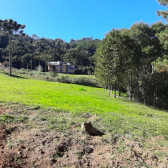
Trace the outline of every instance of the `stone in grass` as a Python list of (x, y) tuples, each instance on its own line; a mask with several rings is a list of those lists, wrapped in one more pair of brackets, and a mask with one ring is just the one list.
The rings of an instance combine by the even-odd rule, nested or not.
[(92, 126), (90, 121), (86, 121), (88, 122), (83, 122), (81, 128), (82, 131), (86, 131), (87, 132), (91, 135), (97, 136), (95, 135), (100, 136), (104, 135), (104, 133), (97, 130)]

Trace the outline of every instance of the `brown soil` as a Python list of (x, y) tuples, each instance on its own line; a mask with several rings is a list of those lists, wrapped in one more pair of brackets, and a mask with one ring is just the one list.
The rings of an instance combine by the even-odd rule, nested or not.
[[(103, 135), (102, 137), (98, 136), (92, 136), (85, 134), (81, 131), (77, 129), (73, 132), (73, 135), (64, 135), (60, 132), (53, 130), (46, 131), (38, 129), (28, 129), (19, 124), (13, 125), (0, 125), (0, 168), (6, 168), (10, 167), (17, 168), (47, 168), (68, 167), (81, 168), (94, 167), (92, 168), (103, 167), (127, 167), (131, 168), (136, 167), (157, 167), (166, 168), (168, 164), (168, 147), (158, 145), (158, 141), (165, 140), (163, 137), (153, 137), (146, 142), (144, 142), (151, 146), (149, 148), (142, 146), (139, 142), (122, 138), (118, 139), (112, 143), (105, 142), (103, 139), (106, 139), (110, 134)], [(4, 108), (1, 108), (0, 113), (3, 114), (8, 112), (8, 110)], [(30, 113), (30, 117), (34, 114)], [(156, 154), (160, 151), (159, 155)]]

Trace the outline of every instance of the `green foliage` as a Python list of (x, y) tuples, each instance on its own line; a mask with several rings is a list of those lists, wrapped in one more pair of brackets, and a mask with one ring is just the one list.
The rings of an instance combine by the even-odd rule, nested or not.
[[(31, 37), (27, 35), (23, 36), (21, 35), (23, 34), (17, 34), (17, 39), (13, 34), (11, 37), (11, 49), (13, 60), (12, 58), (13, 63), (13, 67), (20, 69), (21, 68), (25, 68), (33, 70), (37, 65), (41, 65), (45, 71), (46, 73), (47, 69), (47, 62), (52, 61), (60, 61), (69, 62), (71, 65), (76, 66), (77, 69), (82, 67), (82, 69), (87, 69), (86, 73), (85, 74), (89, 73), (93, 73), (93, 67), (94, 65), (92, 57), (95, 51), (100, 40), (94, 40), (91, 38), (86, 38), (79, 40), (75, 40), (72, 42), (68, 43), (61, 39), (53, 39), (55, 40), (50, 39), (40, 38), (36, 35), (34, 35)], [(5, 33), (0, 31), (0, 61), (2, 62), (9, 59), (5, 56), (8, 54), (9, 47), (8, 46), (8, 37)], [(82, 74), (83, 72), (78, 70), (77, 74)]]
[(5, 115), (0, 115), (0, 124), (11, 123), (26, 122), (28, 119), (28, 117), (24, 116), (18, 116), (20, 115), (15, 116), (17, 115), (3, 114)]
[[(167, 50), (165, 50), (165, 43), (160, 43), (159, 38), (161, 38), (161, 34), (166, 30), (167, 26), (162, 23), (158, 22), (151, 26), (145, 23), (141, 22), (132, 25), (130, 29), (113, 30), (109, 32), (103, 40), (99, 45), (94, 56), (96, 66), (95, 69), (95, 74), (100, 84), (105, 88), (109, 88), (109, 97), (111, 85), (114, 91), (114, 97), (116, 97), (116, 84), (119, 93), (120, 89), (127, 90), (129, 96), (129, 100), (135, 100), (151, 106), (155, 106), (164, 109), (168, 109), (168, 107), (166, 104), (166, 99), (168, 99), (167, 91), (168, 89), (168, 79), (166, 71), (168, 63), (166, 53), (167, 55)], [(163, 74), (156, 74), (156, 72), (160, 72)], [(158, 58), (159, 54), (161, 56)]]
[(9, 37), (9, 43), (8, 41), (9, 47), (9, 75), (11, 75), (12, 66), (11, 51), (11, 35), (13, 35), (17, 36), (17, 34), (19, 34), (23, 35), (23, 30), (25, 27), (25, 25), (18, 24), (17, 22), (12, 20), (13, 19), (6, 20), (7, 19), (3, 20), (0, 20), (0, 29), (3, 33), (7, 33), (7, 34)]
[[(168, 18), (168, 11), (156, 11), (158, 15), (159, 16), (163, 16), (163, 19), (168, 19), (167, 16)], [(166, 0), (159, 0), (157, 1), (161, 4), (159, 5), (164, 5), (164, 6), (168, 5), (168, 1)]]
[(152, 61), (152, 65), (154, 66), (154, 68), (156, 71), (161, 73), (166, 72), (168, 71), (168, 56), (166, 55), (164, 56), (163, 57), (163, 58), (158, 57), (153, 63)]
[(80, 90), (83, 91), (87, 91), (83, 88), (78, 89)]

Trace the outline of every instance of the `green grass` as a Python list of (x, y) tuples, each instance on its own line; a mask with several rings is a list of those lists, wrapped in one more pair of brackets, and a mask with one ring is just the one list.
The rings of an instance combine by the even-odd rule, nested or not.
[(17, 116), (15, 115), (3, 114), (5, 115), (1, 115), (0, 118), (0, 124), (3, 123), (3, 124), (6, 123), (17, 123), (20, 122), (18, 123), (25, 122), (28, 120), (28, 119), (29, 118), (23, 115), (22, 116), (18, 115)]
[[(85, 113), (96, 114), (100, 117), (94, 121), (94, 125), (98, 128), (107, 132), (109, 132), (116, 136), (119, 135), (123, 135), (132, 138), (137, 138), (153, 136), (163, 136), (168, 138), (168, 115), (166, 112), (157, 110), (129, 101), (124, 98), (119, 98), (115, 99), (108, 96), (108, 93), (101, 88), (90, 87), (86, 86), (71, 84), (56, 83), (31, 79), (19, 78), (17, 76), (11, 77), (5, 74), (0, 72), (0, 102), (6, 102), (21, 103), (27, 105), (39, 106), (46, 109), (53, 109), (57, 111), (68, 112), (73, 116), (81, 116), (81, 113)], [(47, 119), (45, 115), (44, 117), (38, 119), (41, 120), (48, 120), (52, 124), (51, 129), (54, 123), (61, 122), (65, 123), (68, 122), (64, 119), (58, 118)], [(20, 118), (15, 120), (21, 120)]]

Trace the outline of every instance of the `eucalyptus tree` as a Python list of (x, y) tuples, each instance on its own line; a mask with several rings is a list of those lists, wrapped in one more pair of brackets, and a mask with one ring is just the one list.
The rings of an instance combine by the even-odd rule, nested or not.
[(39, 64), (40, 67), (40, 61), (42, 61), (43, 53), (43, 52), (45, 48), (41, 40), (42, 39), (39, 39), (34, 42), (34, 46), (35, 52), (34, 51), (35, 57), (35, 59), (38, 60)]
[(114, 30), (110, 31), (99, 45), (94, 56), (96, 66), (95, 69), (95, 73), (96, 77), (100, 80), (106, 85), (108, 85), (109, 93), (109, 97), (110, 95), (110, 87), (113, 83), (114, 85), (114, 98), (116, 98), (116, 87), (120, 88), (120, 86), (122, 83), (122, 78), (126, 72), (124, 68), (126, 67), (125, 64), (126, 64), (127, 56), (128, 52), (126, 52), (127, 48), (125, 46), (122, 35), (120, 30), (112, 29)]
[(21, 63), (21, 58), (26, 52), (25, 46), (23, 41), (21, 41), (21, 38), (23, 37), (19, 37), (19, 38), (11, 40), (11, 51), (12, 61), (15, 66), (15, 67), (20, 68), (22, 61)]
[(23, 29), (25, 28), (25, 25), (18, 24), (17, 22), (12, 20), (13, 19), (6, 20), (6, 19), (4, 20), (0, 20), (0, 30), (1, 30), (6, 33), (8, 34), (9, 40), (9, 66), (10, 64), (9, 71), (9, 75), (11, 75), (12, 71), (11, 73), (12, 68), (12, 64), (11, 53), (11, 36), (14, 35), (20, 34), (23, 33)]
[(48, 45), (44, 47), (46, 48), (45, 49), (42, 54), (43, 55), (42, 60), (43, 62), (44, 60), (45, 66), (45, 72), (47, 72), (47, 62), (54, 60), (53, 59), (53, 57), (51, 47), (52, 46)]

